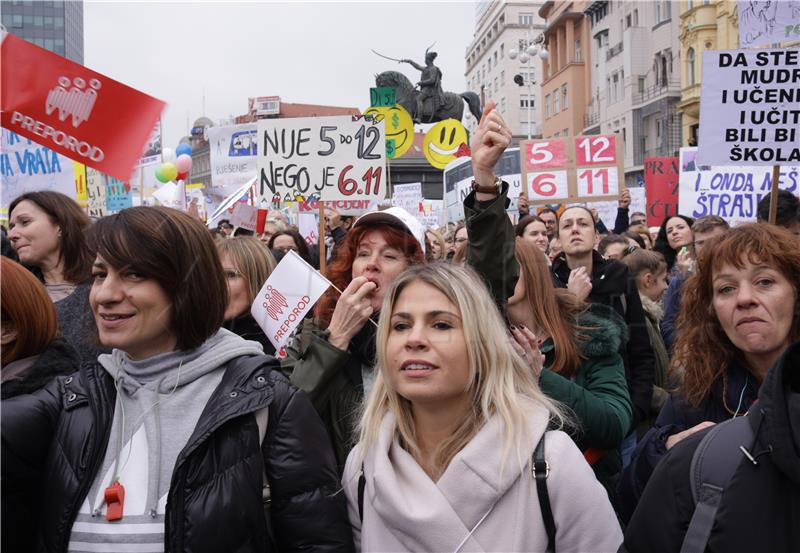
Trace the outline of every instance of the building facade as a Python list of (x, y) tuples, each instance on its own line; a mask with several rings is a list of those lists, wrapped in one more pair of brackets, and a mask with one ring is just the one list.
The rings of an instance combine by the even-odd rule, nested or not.
[(83, 1), (63, 0), (3, 0), (0, 4), (2, 15), (2, 23), (8, 32), (80, 64), (83, 64), (84, 54), (83, 19)]
[(682, 116), (682, 145), (687, 146), (696, 146), (699, 129), (700, 101), (700, 86), (702, 75), (702, 53), (707, 50), (727, 50), (738, 49), (739, 44), (737, 3), (733, 0), (680, 0), (681, 81), (682, 85), (680, 103), (678, 108)]
[[(476, 2), (476, 16), (474, 37), (466, 51), (466, 78), (468, 89), (480, 93), (483, 101), (494, 100), (517, 140), (541, 135), (540, 100), (542, 62), (537, 55), (523, 63), (518, 55), (514, 60), (508, 53), (512, 51), (521, 52), (544, 31), (544, 22), (538, 13), (544, 1), (517, 1), (497, 0), (489, 2)], [(464, 120), (467, 128), (471, 133), (477, 127), (477, 121), (470, 115), (466, 115)]]

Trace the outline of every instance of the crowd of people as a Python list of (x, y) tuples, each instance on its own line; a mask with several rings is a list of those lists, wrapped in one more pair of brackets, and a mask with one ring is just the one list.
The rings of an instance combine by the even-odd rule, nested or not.
[[(132, 207), (92, 222), (73, 200), (53, 192), (31, 192), (11, 201), (2, 260), (2, 547), (9, 551), (663, 551), (799, 551), (800, 545), (800, 211), (796, 194), (781, 192), (776, 225), (766, 223), (769, 197), (759, 205), (759, 222), (731, 228), (719, 217), (672, 216), (650, 229), (644, 213), (629, 213), (630, 195), (623, 191), (611, 233), (587, 206), (533, 209), (522, 196), (517, 226), (508, 218), (509, 187), (493, 169), (513, 137), (500, 113), (490, 101), (472, 138), (473, 191), (465, 198), (463, 222), (429, 230), (398, 206), (352, 218), (326, 209), (324, 241), (311, 247), (283, 217), (271, 218), (260, 235), (244, 235), (224, 220), (213, 230), (186, 213), (162, 207)], [(289, 249), (317, 266), (323, 256), (330, 286), (284, 350), (277, 352), (249, 311), (260, 288)]]

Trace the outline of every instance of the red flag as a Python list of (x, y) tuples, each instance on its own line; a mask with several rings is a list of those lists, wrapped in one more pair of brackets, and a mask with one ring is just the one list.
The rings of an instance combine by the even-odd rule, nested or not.
[(107, 77), (10, 34), (6, 34), (0, 46), (2, 126), (68, 157), (127, 182), (165, 105), (163, 102)]

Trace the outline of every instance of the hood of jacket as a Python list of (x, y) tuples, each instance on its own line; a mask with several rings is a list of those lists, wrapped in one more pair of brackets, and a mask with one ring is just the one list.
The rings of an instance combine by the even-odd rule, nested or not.
[(768, 373), (760, 389), (758, 408), (762, 411), (763, 418), (758, 439), (764, 447), (772, 447), (772, 461), (784, 474), (796, 484), (800, 484), (800, 342), (796, 342), (788, 349)]
[(628, 336), (628, 329), (627, 325), (620, 315), (613, 309), (605, 305), (599, 304), (588, 304), (587, 309), (578, 316), (578, 344), (582, 352), (588, 357), (598, 357), (612, 354), (618, 352), (621, 345), (627, 342)]
[(643, 294), (639, 294), (645, 315), (652, 321), (658, 325), (663, 318), (664, 310), (661, 304), (652, 300)]

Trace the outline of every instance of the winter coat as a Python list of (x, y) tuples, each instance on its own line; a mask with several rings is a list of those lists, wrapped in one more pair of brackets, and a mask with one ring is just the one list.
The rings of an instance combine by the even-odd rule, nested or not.
[(583, 313), (578, 320), (581, 335), (586, 338), (577, 341), (584, 358), (574, 377), (567, 378), (550, 370), (555, 354), (552, 340), (547, 340), (540, 349), (545, 355), (545, 365), (540, 377), (540, 387), (547, 396), (568, 406), (575, 414), (579, 427), (573, 434), (577, 445), (583, 451), (590, 448), (604, 451), (601, 458), (592, 465), (595, 475), (613, 498), (622, 466), (619, 447), (627, 433), (631, 418), (631, 402), (627, 387), (623, 362), (619, 352), (620, 344), (625, 342), (627, 328), (621, 318), (607, 307), (598, 305)]
[[(166, 506), (165, 551), (180, 552), (256, 551), (289, 550), (349, 551), (353, 548), (342, 497), (336, 494), (338, 481), (332, 454), (323, 427), (305, 395), (290, 385), (275, 369), (278, 362), (265, 355), (263, 364), (254, 370), (226, 370), (175, 465)], [(66, 552), (73, 523), (104, 458), (117, 395), (112, 377), (97, 363), (83, 365), (78, 373), (53, 380), (48, 386), (32, 395), (17, 397), (3, 402), (2, 443), (3, 550), (16, 551)], [(31, 549), (28, 537), (14, 532), (6, 515), (14, 512), (32, 489), (37, 491), (34, 505), (21, 505), (34, 513), (39, 527)], [(275, 543), (270, 543), (262, 498), (262, 483), (264, 470), (271, 487), (271, 517)], [(254, 412), (269, 407), (268, 432), (259, 448), (259, 435)]]
[[(453, 459), (440, 478), (435, 483), (397, 441), (394, 414), (385, 414), (376, 444), (364, 453), (363, 466), (365, 481), (362, 525), (358, 505), (358, 482), (362, 464), (358, 447), (349, 456), (343, 480), (356, 546), (365, 551), (463, 551), (544, 551), (547, 541), (535, 483), (528, 463), (547, 423), (548, 415), (543, 408), (523, 399), (530, 423), (527, 435), (518, 445), (519, 459), (515, 447), (506, 452), (500, 415), (494, 415)], [(547, 485), (556, 531), (555, 550), (561, 552), (616, 552), (622, 538), (620, 528), (606, 494), (570, 438), (560, 431), (549, 431), (546, 436), (545, 455), (549, 465)]]
[[(751, 454), (758, 454), (756, 466), (739, 453), (741, 459), (731, 480), (722, 496), (715, 523), (705, 551), (730, 553), (764, 551), (785, 553), (800, 551), (800, 343), (794, 343), (783, 355), (767, 374), (748, 419), (754, 431), (754, 444), (747, 446)], [(695, 508), (690, 486), (691, 460), (699, 443), (709, 430), (695, 434), (677, 444), (664, 458), (652, 476), (626, 531), (625, 546), (629, 552), (678, 552)]]
[[(619, 349), (626, 366), (626, 376), (633, 407), (632, 429), (648, 416), (653, 390), (655, 360), (647, 331), (644, 314), (635, 281), (624, 264), (614, 260), (606, 260), (594, 250), (591, 280), (592, 288), (587, 301), (608, 306), (614, 309), (627, 323), (629, 332), (629, 341)], [(555, 286), (562, 288), (567, 288), (570, 270), (563, 252), (554, 260), (551, 268)]]
[(23, 394), (28, 394), (42, 388), (56, 376), (70, 374), (78, 370), (80, 363), (77, 351), (61, 337), (56, 337), (37, 357), (33, 364), (26, 372), (26, 376), (19, 380), (11, 380), (4, 382), (0, 388), (0, 396), (3, 400)]
[(255, 341), (261, 344), (266, 355), (275, 355), (275, 348), (264, 333), (261, 328), (248, 310), (244, 314), (224, 322), (223, 327), (228, 330), (247, 340)]
[(680, 311), (680, 307), (682, 296), (682, 289), (684, 284), (690, 275), (690, 273), (682, 273), (671, 279), (663, 298), (664, 310), (661, 326), (661, 332), (663, 340), (668, 352), (672, 352), (674, 344), (677, 339), (677, 319)]
[(637, 431), (640, 438), (652, 427), (669, 395), (668, 373), (669, 363), (669, 356), (662, 338), (660, 328), (660, 322), (663, 317), (663, 307), (646, 296), (640, 295), (649, 337), (654, 354), (655, 364), (653, 394), (650, 410), (647, 419), (641, 422)]
[(717, 423), (730, 419), (738, 411), (738, 415), (745, 414), (757, 398), (758, 385), (754, 377), (739, 363), (734, 362), (727, 369), (727, 385), (719, 378), (713, 383), (708, 396), (698, 407), (692, 407), (679, 392), (673, 393), (666, 401), (654, 425), (639, 442), (630, 464), (625, 470), (620, 481), (619, 494), (622, 520), (626, 522), (631, 515), (649, 479), (656, 467), (667, 452), (666, 441), (669, 437), (705, 421)]
[(328, 342), (329, 331), (317, 330), (312, 321), (306, 320), (291, 346), (286, 348), (287, 357), (281, 360), (281, 369), (294, 385), (307, 393), (325, 425), (332, 443), (340, 475), (348, 455), (357, 440), (355, 430), (364, 396), (363, 374), (373, 370), (375, 362), (375, 326), (367, 322), (350, 343), (347, 350), (341, 350)]

